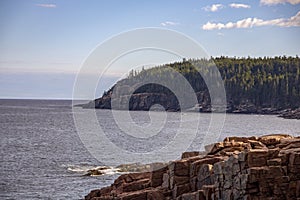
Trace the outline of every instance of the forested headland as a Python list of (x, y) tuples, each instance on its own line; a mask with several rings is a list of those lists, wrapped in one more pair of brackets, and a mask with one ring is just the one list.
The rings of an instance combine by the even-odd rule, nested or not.
[[(183, 59), (182, 61), (163, 65), (137, 71), (132, 70), (126, 78), (120, 81), (108, 91), (104, 93), (102, 97), (91, 102), (83, 107), (92, 107), (106, 109), (111, 109), (111, 99), (113, 92), (119, 93), (119, 98), (129, 98), (129, 109), (132, 110), (149, 110), (153, 104), (159, 104), (163, 106), (165, 110), (174, 111), (182, 110), (179, 105), (176, 95), (170, 89), (159, 84), (153, 84), (149, 83), (137, 88), (134, 87), (139, 81), (147, 79), (152, 80), (169, 80), (180, 91), (182, 83), (177, 80), (176, 74), (172, 73), (172, 70), (180, 73), (189, 82), (197, 97), (199, 111), (207, 112), (211, 112), (210, 97), (207, 85), (202, 76), (215, 76), (213, 66), (217, 67), (221, 76), (226, 90), (227, 112), (246, 113), (256, 113), (275, 114), (287, 109), (295, 109), (300, 107), (300, 60), (298, 56), (294, 57), (278, 56), (280, 57), (263, 57), (253, 58), (249, 57), (245, 58), (227, 57), (222, 56), (220, 57), (205, 59)], [(116, 90), (117, 85), (122, 85)]]

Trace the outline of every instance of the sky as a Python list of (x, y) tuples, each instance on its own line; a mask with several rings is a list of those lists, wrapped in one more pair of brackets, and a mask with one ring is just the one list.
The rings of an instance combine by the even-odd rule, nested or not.
[[(295, 56), (300, 54), (300, 0), (248, 0), (244, 1), (226, 0), (212, 0), (208, 1), (200, 0), (153, 0), (149, 1), (133, 0), (28, 0), (0, 0), (0, 98), (37, 98), (68, 99), (72, 98), (73, 87), (76, 76), (82, 64), (93, 49), (106, 40), (117, 34), (137, 28), (152, 27), (174, 30), (184, 34), (198, 42), (210, 56), (235, 56), (239, 57), (278, 56), (282, 55)], [(121, 76), (115, 75), (105, 77), (97, 90), (98, 95), (113, 84)]]

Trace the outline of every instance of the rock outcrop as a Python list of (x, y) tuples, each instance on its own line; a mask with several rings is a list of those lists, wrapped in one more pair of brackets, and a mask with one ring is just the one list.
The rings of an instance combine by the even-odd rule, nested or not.
[(297, 109), (293, 110), (288, 110), (285, 112), (284, 112), (280, 115), (278, 116), (286, 119), (300, 119), (300, 108)]
[(169, 200), (198, 200), (221, 199), (227, 200), (235, 199), (246, 200), (271, 199), (275, 200), (290, 199), (300, 199), (300, 137), (295, 137), (283, 135), (270, 135), (259, 137), (229, 137), (224, 139), (224, 141), (208, 146), (209, 151), (204, 154), (196, 152), (184, 152), (181, 160), (172, 161), (168, 164), (164, 164), (156, 163), (151, 166), (151, 172), (126, 174), (120, 176), (111, 186), (100, 189), (94, 190), (85, 197), (86, 200), (111, 200), (115, 199), (124, 200), (164, 199)]
[[(175, 95), (166, 94), (162, 93), (135, 93), (130, 96), (128, 95), (124, 95), (119, 98), (114, 100), (121, 102), (130, 102), (127, 104), (121, 104), (118, 106), (125, 106), (123, 107), (114, 107), (114, 109), (123, 110), (148, 111), (153, 105), (158, 104), (162, 106), (167, 111), (171, 111), (175, 112), (181, 110), (178, 100)], [(237, 104), (232, 101), (228, 100), (226, 104), (226, 113), (252, 114), (280, 114), (283, 112), (282, 109), (271, 107), (270, 106), (260, 107), (255, 106), (254, 104), (246, 100), (241, 102)], [(182, 110), (186, 111), (207, 112), (218, 112), (212, 109), (209, 96), (206, 90), (201, 92), (197, 92), (196, 95), (198, 100), (198, 104), (191, 106)], [(112, 109), (112, 94), (113, 90), (112, 89), (109, 91), (100, 98), (93, 100), (86, 104), (78, 105), (79, 106), (85, 108), (108, 109)], [(283, 114), (288, 114), (288, 112)], [(285, 118), (289, 118), (288, 116)]]

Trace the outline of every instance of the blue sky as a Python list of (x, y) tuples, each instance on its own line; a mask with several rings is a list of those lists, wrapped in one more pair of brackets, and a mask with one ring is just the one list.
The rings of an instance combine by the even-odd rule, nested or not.
[[(153, 0), (149, 1), (133, 0), (92, 0), (88, 1), (70, 0), (0, 0), (0, 7), (0, 98), (71, 98), (72, 88), (76, 73), (79, 69), (82, 62), (97, 45), (112, 36), (131, 29), (147, 27), (158, 27), (172, 29), (187, 35), (202, 45), (211, 56), (253, 56), (300, 55), (300, 0), (266, 0), (230, 1), (224, 0), (220, 1), (180, 0)], [(102, 85), (101, 91), (113, 83), (117, 77), (107, 77), (106, 84)]]

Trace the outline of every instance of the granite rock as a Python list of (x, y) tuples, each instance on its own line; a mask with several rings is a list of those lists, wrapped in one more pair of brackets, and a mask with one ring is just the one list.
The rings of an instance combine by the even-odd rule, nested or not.
[(254, 200), (273, 199), (278, 200), (285, 199), (287, 200), (300, 199), (300, 138), (282, 134), (277, 134), (258, 137), (229, 137), (224, 139), (224, 141), (211, 145), (206, 154), (194, 152), (184, 152), (181, 160), (171, 161), (168, 165), (164, 164), (153, 164), (151, 168), (150, 172), (126, 174), (120, 176), (111, 186), (96, 190), (91, 191), (85, 198), (87, 200), (111, 200), (116, 199), (125, 200), (129, 199), (140, 200), (148, 199), (185, 200), (208, 200), (212, 199), (237, 200)]

